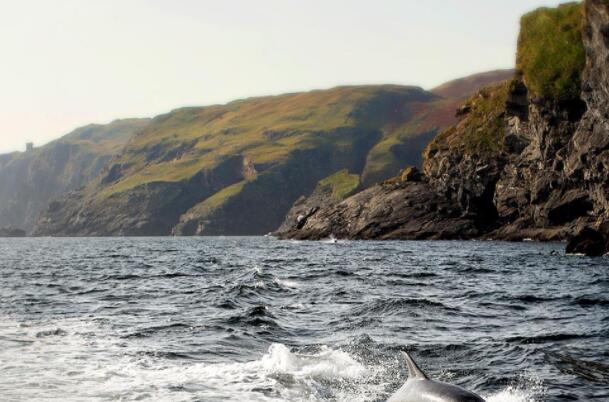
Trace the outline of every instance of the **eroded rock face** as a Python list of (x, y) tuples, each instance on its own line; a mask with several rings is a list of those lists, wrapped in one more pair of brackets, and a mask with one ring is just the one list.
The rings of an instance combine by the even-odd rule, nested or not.
[(23, 229), (30, 234), (41, 212), (46, 208), (51, 200), (84, 186), (96, 177), (115, 152), (117, 152), (126, 144), (128, 140), (148, 124), (149, 119), (125, 119), (102, 125), (90, 125), (79, 128), (61, 138), (50, 143), (27, 152), (18, 152), (10, 154), (0, 155), (0, 226), (18, 227)]
[[(568, 238), (575, 235), (585, 226), (597, 227), (607, 216), (607, 160), (606, 149), (609, 145), (609, 94), (608, 90), (609, 42), (603, 33), (609, 26), (609, 2), (591, 0), (585, 2), (585, 22), (583, 41), (586, 52), (586, 67), (583, 73), (581, 98), (564, 102), (549, 102), (528, 96), (524, 98), (513, 92), (512, 97), (517, 98), (516, 107), (508, 108), (508, 127), (505, 138), (512, 136), (520, 139), (525, 146), (522, 152), (508, 152), (506, 166), (497, 185), (495, 199), (502, 227), (494, 236), (502, 238), (519, 239), (532, 236), (543, 240)], [(519, 87), (526, 87), (525, 83), (519, 77)]]
[(567, 245), (566, 250), (566, 254), (580, 254), (590, 256), (602, 256), (606, 251), (607, 239), (604, 234), (596, 230), (589, 228), (585, 228), (572, 238)]
[(609, 51), (609, 2), (601, 0), (588, 0), (586, 4), (587, 23), (584, 32), (584, 40), (587, 56), (587, 65), (584, 74), (584, 82), (582, 96), (586, 103), (588, 108), (570, 142), (571, 151), (565, 163), (565, 173), (567, 178), (572, 184), (588, 194), (593, 205), (593, 216), (599, 220), (606, 220), (609, 215), (608, 193), (609, 189)]
[[(421, 150), (438, 129), (450, 125), (454, 120), (445, 104), (459, 101), (445, 99), (416, 87), (383, 85), (341, 87), (325, 90), (248, 99), (215, 106), (182, 108), (157, 117), (108, 163), (98, 176), (77, 194), (59, 199), (58, 208), (45, 210), (35, 229), (35, 234), (60, 236), (121, 235), (258, 235), (267, 233), (278, 226), (293, 203), (303, 194), (311, 194), (319, 180), (345, 168), (359, 177), (362, 184), (386, 179), (399, 172), (401, 166), (419, 162)], [(403, 135), (403, 126), (408, 129), (408, 135)]]
[[(292, 227), (282, 236), (302, 238), (321, 238), (331, 234), (337, 237), (386, 239), (391, 238), (466, 238), (479, 237), (513, 240), (533, 239), (542, 240), (564, 240), (596, 230), (603, 234), (609, 220), (609, 10), (609, 1), (589, 0), (585, 2), (585, 24), (583, 42), (586, 52), (586, 66), (583, 73), (581, 98), (541, 98), (528, 89), (527, 78), (518, 72), (509, 85), (485, 89), (465, 103), (457, 112), (459, 123), (438, 136), (425, 151), (423, 168), (425, 176), (421, 184), (403, 184), (393, 189), (377, 186), (327, 209), (317, 204), (319, 210), (299, 229)], [(598, 252), (598, 242), (587, 250)], [(448, 231), (439, 223), (443, 220), (447, 223)], [(300, 205), (312, 206), (301, 200)]]
[[(294, 211), (301, 209), (303, 213), (296, 216), (290, 215), (277, 234), (279, 237), (309, 240), (317, 240), (331, 237), (357, 239), (389, 239), (412, 240), (435, 239), (456, 239), (471, 238), (480, 234), (473, 220), (461, 213), (449, 200), (437, 197), (427, 182), (419, 181), (407, 181), (394, 183), (383, 183), (361, 192), (337, 204), (329, 204), (322, 199), (302, 201), (294, 206)], [(307, 217), (303, 226), (300, 216)]]
[(186, 210), (200, 199), (210, 195), (219, 190), (227, 182), (235, 182), (239, 180), (242, 163), (240, 158), (229, 158), (212, 171), (199, 173), (189, 180), (178, 182), (150, 183), (128, 192), (115, 193), (105, 199), (103, 203), (96, 202), (87, 191), (81, 190), (70, 193), (51, 202), (40, 218), (33, 233), (37, 235), (46, 235), (50, 233), (54, 235), (87, 236), (158, 236), (170, 234), (182, 211)]
[(526, 118), (513, 112), (506, 115), (507, 120), (506, 139), (515, 139), (519, 146), (512, 149), (506, 148), (504, 167), (497, 182), (494, 200), (498, 215), (499, 223), (505, 227), (498, 232), (498, 237), (523, 238), (515, 232), (520, 229), (533, 228), (541, 229), (564, 225), (580, 217), (586, 217), (590, 208), (590, 204), (584, 191), (578, 190), (577, 186), (571, 186), (565, 176), (564, 171), (565, 164), (570, 152), (570, 141), (578, 125), (583, 107), (579, 102), (567, 104), (558, 104), (550, 102), (534, 103), (530, 102), (528, 106)]

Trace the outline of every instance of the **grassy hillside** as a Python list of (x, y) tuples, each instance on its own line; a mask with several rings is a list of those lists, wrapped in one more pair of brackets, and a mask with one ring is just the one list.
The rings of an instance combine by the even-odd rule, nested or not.
[(346, 168), (336, 173), (319, 181), (317, 187), (320, 188), (327, 189), (335, 200), (341, 200), (352, 194), (358, 187), (360, 185), (359, 176), (354, 174), (350, 174)]
[(151, 119), (143, 118), (145, 119), (126, 119), (116, 120), (108, 124), (92, 124), (78, 128), (66, 135), (47, 145), (51, 145), (59, 143), (77, 145), (88, 150), (111, 155), (118, 154), (134, 134), (144, 129)]
[[(263, 170), (271, 165), (283, 162), (296, 150), (351, 146), (351, 140), (335, 134), (337, 130), (353, 129), (373, 131), (388, 140), (399, 142), (401, 138), (420, 135), (420, 131), (415, 128), (406, 133), (397, 133), (397, 129), (405, 124), (414, 113), (413, 106), (414, 102), (431, 103), (438, 98), (417, 88), (390, 86), (371, 87), (343, 87), (330, 90), (242, 100), (219, 106), (180, 109), (154, 119), (150, 127), (134, 139), (125, 153), (115, 159), (114, 163), (124, 167), (120, 178), (105, 188), (99, 195), (106, 197), (152, 182), (174, 182), (187, 180), (202, 171), (211, 171), (228, 157), (239, 155)], [(374, 169), (382, 171), (388, 163)], [(393, 158), (388, 148), (385, 156)]]
[[(102, 172), (81, 194), (81, 205), (75, 207), (69, 202), (49, 215), (41, 227), (41, 233), (60, 231), (83, 234), (169, 234), (172, 230), (179, 234), (252, 234), (274, 230), (298, 196), (310, 194), (320, 180), (344, 169), (349, 170), (348, 187), (355, 183), (366, 186), (395, 175), (404, 164), (420, 164), (420, 152), (437, 130), (454, 122), (455, 100), (447, 100), (416, 87), (387, 85), (341, 87), (325, 90), (240, 100), (223, 105), (183, 108), (154, 118), (149, 126), (133, 138), (122, 152), (113, 158)], [(110, 215), (116, 218), (109, 222), (105, 217)]]
[(0, 155), (0, 227), (9, 226), (31, 230), (39, 215), (52, 198), (83, 186), (96, 177), (111, 157), (120, 151), (131, 137), (148, 123), (149, 119), (118, 120), (106, 125), (91, 125), (77, 129), (71, 133), (57, 140), (28, 152), (15, 152), (10, 154)]
[[(244, 99), (222, 105), (182, 108), (154, 118), (147, 127), (131, 139), (126, 147), (109, 162), (98, 177), (77, 194), (54, 202), (40, 222), (37, 234), (90, 235), (220, 235), (262, 234), (276, 229), (298, 197), (311, 194), (315, 188), (326, 186), (338, 198), (394, 176), (406, 165), (422, 165), (421, 151), (439, 131), (455, 122), (455, 111), (463, 99), (442, 97), (417, 87), (382, 85), (378, 86), (350, 86), (300, 93)], [(466, 86), (476, 86), (475, 80)]]
[(515, 71), (514, 69), (504, 69), (502, 70), (496, 70), (477, 74), (453, 80), (439, 86), (431, 90), (431, 92), (445, 98), (453, 98), (466, 99), (473, 95), (480, 89), (488, 86), (492, 86), (505, 81), (510, 80), (514, 77)]

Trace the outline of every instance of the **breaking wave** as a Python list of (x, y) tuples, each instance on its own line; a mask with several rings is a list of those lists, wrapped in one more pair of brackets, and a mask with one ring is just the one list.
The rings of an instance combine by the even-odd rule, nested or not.
[(279, 242), (269, 238), (159, 239), (20, 239), (17, 243), (0, 239), (0, 270), (4, 279), (0, 294), (0, 400), (10, 402), (60, 400), (70, 402), (95, 401), (340, 401), (383, 402), (404, 383), (408, 374), (399, 352), (407, 348), (431, 377), (463, 386), (484, 396), (488, 402), (539, 402), (559, 400), (589, 400), (609, 394), (609, 369), (605, 363), (609, 306), (606, 300), (607, 268), (602, 260), (593, 265), (552, 254), (559, 245), (527, 243), (399, 242), (376, 243), (344, 242), (329, 246), (318, 242)]

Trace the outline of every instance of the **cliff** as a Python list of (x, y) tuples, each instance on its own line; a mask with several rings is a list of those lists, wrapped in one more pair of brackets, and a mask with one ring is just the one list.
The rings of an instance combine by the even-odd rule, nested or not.
[[(285, 222), (279, 234), (284, 237), (303, 238), (322, 238), (329, 235), (352, 238), (475, 238), (559, 240), (569, 238), (588, 226), (602, 230), (607, 221), (607, 176), (609, 125), (608, 105), (609, 27), (609, 2), (601, 0), (587, 0), (583, 4), (571, 3), (554, 8), (542, 8), (522, 17), (517, 58), (517, 70), (512, 82), (486, 88), (473, 96), (456, 111), (459, 121), (436, 137), (424, 151), (423, 175), (418, 184), (405, 184), (392, 188), (380, 185), (338, 203), (326, 203), (320, 200), (306, 207), (316, 209), (304, 223)], [(436, 222), (448, 219), (450, 229), (448, 233)], [(416, 221), (421, 223), (418, 230), (402, 230)], [(416, 205), (417, 210), (407, 209), (402, 205)], [(374, 231), (361, 229), (370, 227), (381, 228)], [(428, 210), (426, 217), (420, 214), (423, 209)]]
[[(363, 189), (394, 175), (406, 164), (422, 165), (421, 151), (438, 132), (455, 121), (453, 110), (460, 101), (456, 98), (445, 98), (416, 87), (385, 85), (341, 87), (332, 89), (241, 100), (222, 105), (179, 109), (157, 117), (105, 166), (100, 175), (79, 191), (68, 194), (51, 202), (36, 226), (35, 233), (39, 235), (239, 235), (263, 234), (277, 228), (298, 197), (309, 195), (330, 176), (338, 174), (334, 179), (346, 176), (348, 192), (340, 191), (341, 197), (357, 189)], [(503, 75), (499, 74), (484, 78), (491, 81)]]
[(30, 233), (41, 211), (46, 208), (51, 199), (81, 187), (97, 176), (103, 167), (113, 155), (119, 152), (133, 134), (144, 127), (149, 119), (129, 119), (115, 121), (106, 125), (91, 125), (77, 129), (71, 133), (46, 145), (27, 152), (17, 152), (0, 156), (0, 227), (18, 227)]

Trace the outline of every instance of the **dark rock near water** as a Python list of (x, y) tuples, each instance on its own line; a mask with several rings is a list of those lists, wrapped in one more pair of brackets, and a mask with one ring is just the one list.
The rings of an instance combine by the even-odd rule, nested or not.
[[(284, 238), (316, 240), (332, 237), (356, 239), (392, 239), (411, 240), (434, 239), (458, 239), (475, 237), (481, 234), (472, 218), (464, 215), (447, 200), (435, 196), (428, 183), (420, 181), (384, 183), (363, 191), (339, 203), (329, 203), (326, 199), (304, 200), (296, 204), (285, 223), (275, 235)], [(304, 210), (309, 213), (296, 215), (306, 217), (305, 221), (294, 218), (294, 214)]]
[[(344, 170), (346, 174), (335, 178), (333, 194), (324, 207), (334, 204), (357, 189), (362, 190), (394, 176), (406, 165), (422, 166), (421, 151), (437, 133), (455, 122), (454, 110), (465, 97), (485, 85), (506, 79), (512, 71), (495, 71), (450, 82), (430, 92), (420, 88), (391, 85), (339, 87), (325, 90), (246, 99), (216, 106), (182, 108), (154, 118), (147, 127), (107, 162), (97, 177), (82, 183), (84, 187), (68, 194), (63, 191), (53, 204), (44, 209), (32, 231), (36, 235), (67, 236), (163, 235), (260, 235), (276, 229), (299, 197), (314, 193), (319, 183)], [(310, 212), (305, 208), (289, 220), (294, 223), (299, 215), (303, 215), (298, 224), (304, 225)], [(416, 170), (405, 172), (407, 180), (418, 180)]]
[(148, 125), (149, 119), (127, 119), (115, 121), (104, 125), (95, 124), (79, 128), (57, 140), (25, 152), (15, 152), (10, 154), (0, 155), (0, 226), (19, 227), (31, 233), (40, 213), (45, 210), (52, 199), (60, 197), (85, 185), (97, 176), (105, 165), (125, 144), (133, 135)]
[(36, 338), (42, 338), (60, 336), (64, 336), (68, 334), (66, 331), (60, 328), (55, 328), (57, 329), (45, 330), (36, 333)]
[[(603, 231), (581, 228), (599, 228), (609, 221), (609, 46), (605, 32), (609, 22), (609, 2), (598, 0), (584, 1), (585, 28), (582, 40), (586, 51), (586, 66), (583, 72), (581, 99), (556, 100), (535, 95), (529, 88), (528, 77), (520, 71), (516, 73), (512, 82), (483, 90), (468, 100), (457, 112), (459, 123), (440, 134), (424, 151), (423, 176), (420, 183), (401, 183), (400, 177), (388, 180), (395, 187), (377, 186), (347, 199), (336, 205), (313, 204), (319, 208), (301, 228), (282, 226), (279, 233), (281, 237), (322, 238), (331, 234), (337, 237), (383, 239), (418, 238), (486, 238), (513, 240), (575, 240), (568, 250), (595, 255), (604, 253)], [(309, 201), (301, 200), (300, 205), (310, 205)]]
[(21, 229), (11, 228), (0, 228), (0, 237), (23, 237), (27, 236), (25, 231)]
[(566, 254), (580, 254), (588, 256), (600, 256), (606, 253), (607, 247), (607, 237), (602, 233), (596, 230), (589, 228), (585, 228), (571, 239), (567, 245), (566, 250)]

